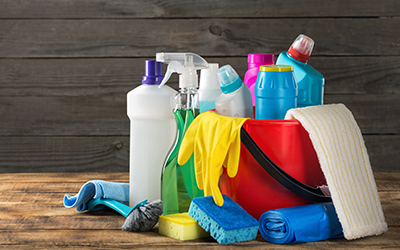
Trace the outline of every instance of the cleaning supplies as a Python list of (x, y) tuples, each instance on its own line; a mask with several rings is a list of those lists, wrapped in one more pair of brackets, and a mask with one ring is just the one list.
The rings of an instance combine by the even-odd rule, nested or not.
[(251, 216), (229, 197), (224, 194), (223, 198), (225, 201), (222, 207), (216, 205), (211, 196), (193, 198), (189, 211), (189, 214), (194, 220), (198, 222), (201, 227), (210, 232), (211, 236), (221, 244), (227, 244), (252, 240), (256, 238), (259, 226), (258, 221)]
[(230, 178), (236, 177), (238, 170), (241, 142), (240, 141), (240, 130), (243, 123), (249, 118), (237, 118), (220, 115), (212, 110), (201, 114), (197, 117), (187, 131), (182, 143), (178, 158), (178, 163), (183, 164), (189, 160), (194, 151), (195, 163), (195, 169), (197, 184), (200, 189), (204, 190), (205, 196), (212, 195), (217, 205), (222, 206), (224, 202), (218, 186), (219, 182), (219, 178), (222, 172), (224, 165)]
[(194, 119), (199, 113), (199, 103), (197, 90), (198, 84), (197, 70), (207, 68), (208, 64), (203, 58), (198, 55), (191, 53), (156, 53), (156, 61), (168, 64), (167, 71), (165, 77), (161, 83), (160, 88), (168, 81), (172, 73), (179, 73), (179, 90), (175, 98), (176, 104), (174, 112), (177, 124), (177, 136), (173, 147), (164, 165), (162, 177), (162, 196), (164, 207), (164, 214), (180, 213), (187, 212), (192, 198), (205, 195), (202, 191), (197, 188), (194, 170), (194, 162), (193, 157), (184, 165), (177, 164), (177, 156), (183, 136)]
[(162, 204), (161, 200), (157, 200), (149, 203), (147, 203), (147, 199), (131, 207), (111, 199), (100, 198), (90, 200), (88, 207), (89, 211), (93, 211), (98, 205), (106, 206), (114, 210), (124, 216), (126, 219), (122, 227), (123, 230), (133, 232), (143, 232), (151, 230), (157, 223), (160, 215), (162, 214)]
[(188, 215), (188, 213), (180, 213), (176, 214), (164, 215), (159, 217), (159, 234), (174, 238), (180, 240), (190, 240), (203, 238), (210, 237), (210, 234), (203, 229), (203, 228), (199, 226), (197, 222)]
[(289, 244), (303, 242), (312, 242), (334, 238), (338, 238), (343, 237), (342, 228), (334, 208), (333, 202), (325, 202), (327, 203), (322, 203), (272, 210), (266, 212), (259, 218), (260, 225), (259, 230), (264, 239), (271, 243), (280, 244)]
[(361, 132), (351, 112), (342, 104), (329, 104), (288, 110), (285, 119), (290, 119), (294, 118), (299, 121), (308, 133), (318, 157), (323, 172), (327, 181), (331, 195), (331, 197), (343, 229), (345, 239), (353, 239), (373, 235), (378, 235), (386, 231), (388, 227), (385, 220), (369, 158)]
[(269, 66), (260, 66), (260, 68), (257, 80), (255, 84), (255, 94), (256, 98), (255, 115), (255, 119), (284, 119), (286, 113), (289, 109), (297, 107), (297, 100), (298, 88), (293, 73), (293, 66), (277, 65), (271, 65)]
[(77, 194), (73, 196), (66, 194), (63, 200), (64, 206), (67, 208), (72, 208), (76, 207), (78, 212), (83, 212), (88, 210), (88, 204), (92, 199), (103, 198), (113, 199), (121, 202), (127, 205), (129, 202), (129, 183), (114, 182), (110, 182), (102, 180), (92, 180), (85, 183), (81, 188)]
[(252, 98), (253, 106), (255, 106), (255, 85), (257, 78), (260, 66), (265, 65), (273, 65), (275, 61), (275, 57), (274, 54), (248, 54), (248, 69), (245, 74), (244, 78), (244, 82), (249, 88)]
[(174, 102), (174, 94), (177, 92), (167, 86), (164, 88), (157, 88), (163, 79), (162, 72), (162, 64), (152, 60), (145, 61), (145, 75), (142, 80), (142, 85), (130, 91), (127, 95), (127, 113), (130, 121), (130, 205), (132, 206), (145, 199), (156, 200), (161, 198), (161, 186), (160, 181), (163, 164), (168, 153), (174, 142), (176, 134), (176, 122), (173, 114)]
[(216, 63), (209, 63), (209, 68), (201, 70), (200, 79), (200, 84), (198, 94), (199, 92), (199, 99), (200, 113), (205, 112), (203, 111), (211, 110), (215, 109), (215, 101), (222, 93), (218, 83), (217, 75), (217, 71), (220, 66)]
[(222, 93), (216, 100), (215, 104), (216, 110), (219, 114), (227, 116), (236, 117), (241, 117), (254, 118), (253, 113), (252, 97), (249, 88), (242, 81), (236, 72), (231, 65), (226, 65), (217, 70), (217, 75), (219, 83)]
[(323, 97), (325, 80), (323, 76), (316, 70), (307, 63), (313, 49), (314, 41), (309, 37), (305, 35), (300, 34), (296, 39), (291, 46), (288, 51), (280, 54), (277, 59), (276, 64), (288, 65), (292, 65), (295, 77), (298, 87), (298, 92), (297, 107), (303, 107), (323, 104)]

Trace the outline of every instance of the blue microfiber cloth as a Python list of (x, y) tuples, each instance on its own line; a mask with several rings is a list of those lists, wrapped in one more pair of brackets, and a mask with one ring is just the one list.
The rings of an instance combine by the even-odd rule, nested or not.
[(223, 244), (228, 244), (236, 242), (242, 242), (254, 239), (257, 235), (259, 224), (257, 220), (255, 219), (229, 197), (223, 194), (224, 204), (220, 207), (215, 204), (212, 196), (201, 197), (193, 198), (188, 213), (194, 220), (198, 222), (201, 227), (210, 233), (213, 238), (217, 240), (218, 243)]
[[(90, 200), (98, 198), (106, 198), (115, 200), (119, 201), (124, 204), (128, 205), (129, 201), (129, 183), (110, 182), (101, 180), (93, 180), (84, 184), (76, 195), (72, 196), (67, 194), (64, 197), (64, 206), (68, 208), (72, 208), (76, 207), (78, 212), (88, 211), (88, 204)], [(99, 206), (98, 210), (105, 208), (100, 206)]]
[(342, 228), (332, 202), (326, 202), (328, 203), (323, 203), (300, 206), (271, 210), (260, 216), (260, 232), (264, 239), (272, 243), (281, 244), (288, 244), (302, 242), (311, 242), (323, 240), (331, 238), (336, 238), (343, 237)]

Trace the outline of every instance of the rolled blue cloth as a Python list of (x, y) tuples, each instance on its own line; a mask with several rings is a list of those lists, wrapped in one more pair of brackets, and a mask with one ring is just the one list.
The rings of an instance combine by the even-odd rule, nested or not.
[(88, 211), (88, 204), (90, 200), (98, 198), (106, 198), (116, 200), (128, 205), (129, 201), (129, 183), (109, 182), (101, 180), (93, 180), (84, 184), (76, 195), (72, 196), (67, 194), (64, 197), (64, 206), (68, 208), (72, 208), (76, 207), (78, 212)]
[(343, 237), (342, 228), (334, 208), (332, 202), (326, 202), (328, 203), (323, 203), (292, 207), (273, 210), (264, 213), (260, 218), (260, 225), (259, 230), (264, 239), (271, 243), (282, 244), (289, 244), (303, 242), (311, 242), (335, 238)]

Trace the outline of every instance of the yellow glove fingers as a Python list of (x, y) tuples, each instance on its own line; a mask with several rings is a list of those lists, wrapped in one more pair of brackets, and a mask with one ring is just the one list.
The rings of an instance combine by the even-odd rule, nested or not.
[[(218, 206), (222, 206), (223, 202), (222, 194), (221, 193), (218, 185), (220, 177), (223, 171), (222, 172), (222, 167), (225, 160), (225, 156), (226, 156), (229, 149), (228, 145), (227, 144), (225, 140), (225, 143), (221, 142), (218, 142), (214, 144), (215, 149), (214, 147), (213, 153), (211, 157), (210, 163), (208, 167), (208, 173), (207, 179), (209, 183), (209, 185), (205, 184), (212, 190), (210, 192), (206, 192), (210, 194), (208, 195), (213, 195), (214, 200), (215, 202)], [(226, 130), (225, 132), (226, 135)]]
[(221, 165), (214, 165), (214, 163), (213, 162), (214, 167), (210, 176), (209, 177), (211, 187), (211, 191), (214, 201), (218, 206), (222, 206), (224, 201), (218, 184), (219, 184), (220, 175), (222, 174), (222, 162)]
[(212, 188), (212, 179), (211, 179), (213, 175), (213, 167), (212, 163), (213, 159), (213, 155), (210, 155), (205, 161), (206, 164), (205, 165), (203, 169), (204, 169), (205, 173), (204, 178), (205, 192), (205, 196), (208, 196), (213, 195)]
[(195, 166), (195, 174), (197, 185), (198, 186), (200, 190), (204, 190), (204, 186), (205, 180), (204, 176), (206, 175), (206, 172), (204, 168), (206, 165), (206, 160), (205, 162), (206, 156), (204, 153), (204, 145), (200, 143), (196, 143), (195, 146), (194, 150), (195, 150), (194, 156)]
[(235, 139), (230, 146), (227, 158), (227, 163), (225, 166), (227, 169), (227, 173), (230, 178), (231, 178), (235, 177), (238, 171), (240, 156), (241, 145), (240, 138), (240, 134), (238, 134)]
[[(209, 180), (211, 168), (210, 167), (214, 149), (214, 145), (215, 137), (212, 131), (214, 131), (214, 127), (209, 125), (211, 124), (205, 119), (199, 127), (197, 136), (196, 140), (196, 144), (201, 144), (201, 150), (199, 147), (199, 150), (203, 156), (202, 159), (201, 177), (203, 181), (204, 193), (205, 197), (206, 196), (212, 195), (211, 185)], [(213, 114), (205, 112), (203, 114), (208, 116)], [(198, 175), (200, 178), (200, 173)]]
[(194, 151), (194, 148), (195, 140), (199, 123), (197, 119), (195, 119), (189, 127), (189, 128), (186, 132), (182, 141), (178, 154), (178, 164), (180, 165), (184, 165), (189, 159)]
[(243, 119), (239, 120), (235, 120), (231, 127), (232, 127), (232, 132), (231, 136), (232, 140), (229, 149), (227, 162), (225, 166), (227, 169), (227, 173), (230, 178), (231, 178), (235, 177), (238, 171), (240, 156), (241, 143), (240, 136), (240, 131), (243, 124), (247, 119)]

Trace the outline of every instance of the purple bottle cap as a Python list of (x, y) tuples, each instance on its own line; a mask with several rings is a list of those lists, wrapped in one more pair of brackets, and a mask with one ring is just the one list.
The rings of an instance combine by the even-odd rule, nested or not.
[(275, 62), (275, 58), (274, 54), (248, 54), (248, 69), (255, 68), (253, 67), (258, 67), (262, 65), (273, 65)]
[(159, 85), (162, 81), (164, 77), (163, 78), (162, 71), (162, 63), (155, 60), (146, 60), (145, 63), (145, 74), (142, 79), (142, 84), (153, 85)]

